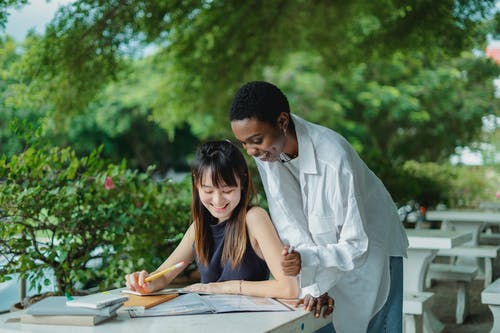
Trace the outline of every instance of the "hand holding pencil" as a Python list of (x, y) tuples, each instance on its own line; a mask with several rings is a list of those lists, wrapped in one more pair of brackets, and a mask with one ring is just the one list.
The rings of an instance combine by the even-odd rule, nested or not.
[(180, 268), (184, 266), (184, 261), (182, 261), (178, 263), (165, 269), (148, 276), (148, 277), (145, 278), (145, 282), (149, 282), (154, 280), (175, 269)]
[(136, 291), (142, 294), (147, 294), (163, 288), (165, 287), (165, 282), (158, 279), (168, 273), (184, 266), (184, 260), (176, 264), (159, 271), (152, 273), (151, 274), (144, 270), (136, 272), (126, 275), (126, 285), (128, 289), (132, 291)]

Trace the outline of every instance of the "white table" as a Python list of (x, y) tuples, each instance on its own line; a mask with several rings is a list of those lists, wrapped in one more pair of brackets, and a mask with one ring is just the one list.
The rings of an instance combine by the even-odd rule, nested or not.
[[(479, 236), (482, 230), (489, 224), (495, 224), (500, 225), (500, 212), (472, 210), (445, 210), (443, 211), (428, 211), (426, 214), (426, 219), (433, 221), (442, 221), (441, 229), (448, 230), (471, 232), (473, 233), (472, 240), (465, 244), (464, 245), (472, 247), (477, 247), (479, 244)], [(480, 259), (471, 257), (464, 256), (462, 257), (458, 257), (456, 263), (464, 265), (470, 265), (478, 268), (481, 277), (485, 276), (485, 270)]]
[[(428, 229), (405, 229), (409, 240), (408, 257), (404, 261), (404, 291), (413, 293), (424, 292), (424, 287), (425, 275), (430, 264), (439, 249), (448, 249), (462, 244), (472, 239), (472, 232), (463, 232)], [(439, 332), (445, 327), (430, 311), (426, 311), (424, 315), (424, 332)]]
[(477, 210), (444, 210), (440, 211), (439, 210), (435, 211), (427, 211), (426, 216), (426, 220), (438, 220), (463, 221), (467, 222), (473, 221), (477, 221), (496, 224), (500, 223), (500, 212), (487, 211)]
[(127, 313), (120, 312), (117, 318), (92, 327), (48, 325), (40, 325), (13, 323), (4, 323), (8, 318), (20, 316), (24, 311), (9, 313), (0, 316), (0, 333), (24, 332), (31, 333), (64, 333), (68, 332), (75, 333), (131, 333), (164, 332), (174, 333), (227, 332), (249, 333), (262, 332), (284, 333), (289, 332), (312, 332), (330, 323), (332, 316), (315, 318), (312, 312), (305, 312), (302, 307), (294, 311), (276, 312), (250, 312), (170, 316), (135, 318), (129, 318)]
[(478, 245), (479, 234), (483, 227), (489, 224), (500, 224), (500, 212), (479, 211), (469, 210), (446, 210), (442, 211), (427, 211), (426, 215), (426, 219), (432, 221), (442, 221), (441, 229), (448, 230), (465, 231), (469, 231), (473, 232), (473, 240), (468, 244), (474, 245)]

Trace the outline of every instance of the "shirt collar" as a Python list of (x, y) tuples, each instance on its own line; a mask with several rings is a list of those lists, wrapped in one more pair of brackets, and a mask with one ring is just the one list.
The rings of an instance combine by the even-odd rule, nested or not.
[(298, 143), (300, 170), (301, 173), (314, 174), (318, 174), (316, 156), (313, 144), (308, 132), (307, 126), (307, 122), (301, 118), (293, 114), (291, 114), (295, 127), (296, 134)]

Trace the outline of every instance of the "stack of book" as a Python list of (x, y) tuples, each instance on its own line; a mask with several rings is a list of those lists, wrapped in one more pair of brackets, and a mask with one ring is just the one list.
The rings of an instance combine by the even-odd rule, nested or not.
[(58, 325), (93, 326), (116, 316), (116, 312), (128, 298), (121, 294), (99, 293), (86, 296), (76, 297), (70, 300), (63, 296), (55, 296), (46, 298), (28, 307), (25, 314), (20, 317), (21, 323)]

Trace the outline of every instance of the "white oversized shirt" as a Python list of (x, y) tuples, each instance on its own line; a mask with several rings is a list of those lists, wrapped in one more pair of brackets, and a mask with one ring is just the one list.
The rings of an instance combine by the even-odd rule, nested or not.
[(316, 297), (327, 291), (335, 300), (335, 310), (332, 315), (335, 328), (338, 333), (349, 332), (366, 332), (370, 319), (381, 309), (387, 298), (390, 285), (389, 256), (406, 256), (408, 241), (393, 200), (380, 180), (365, 164), (347, 141), (337, 133), (327, 128), (311, 123), (292, 114), (298, 141), (299, 182), (281, 162), (265, 162), (255, 159), (265, 190), (272, 220), (283, 243), (293, 245), (301, 255), (302, 265), (300, 276), (302, 290), (301, 295), (310, 294)]

